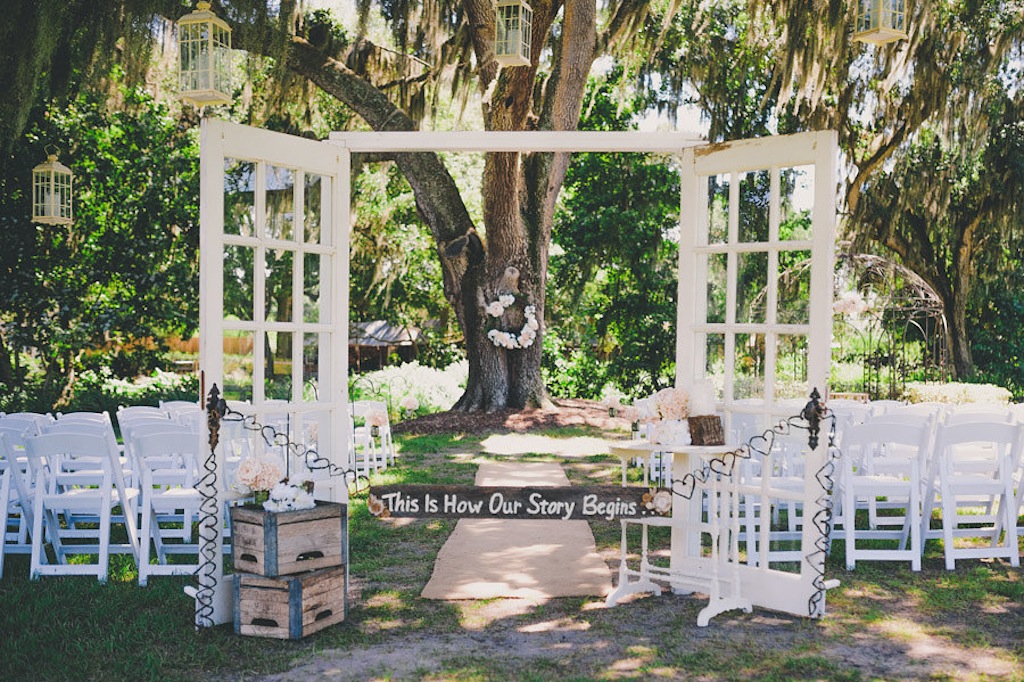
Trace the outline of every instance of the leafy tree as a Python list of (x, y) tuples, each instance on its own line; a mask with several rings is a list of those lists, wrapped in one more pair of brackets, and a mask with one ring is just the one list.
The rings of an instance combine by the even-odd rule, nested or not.
[[(640, 154), (585, 153), (575, 155), (568, 171), (565, 195), (554, 222), (553, 240), (560, 249), (551, 259), (552, 327), (560, 329), (561, 353), (547, 359), (552, 376), (568, 357), (576, 356), (576, 365), (590, 366), (583, 358), (598, 356), (608, 360), (604, 378), (632, 395), (644, 395), (673, 382), (678, 246), (670, 238), (678, 219), (679, 175), (666, 161)], [(594, 84), (586, 103), (587, 116), (580, 127), (590, 130), (620, 130), (634, 127), (632, 106), (620, 106), (613, 96), (616, 81), (614, 73), (608, 82)], [(574, 387), (572, 397), (597, 397), (604, 383), (589, 379), (587, 392)]]
[[(44, 122), (15, 146), (12, 166), (20, 172), (4, 179), (4, 191), (0, 193), (0, 217), (11, 247), (0, 252), (0, 274), (5, 284), (0, 291), (4, 341), (9, 348), (34, 348), (39, 352), (47, 392), (66, 401), (83, 349), (115, 342), (130, 346), (172, 333), (191, 334), (198, 320), (197, 282), (198, 202), (197, 135), (169, 115), (168, 109), (140, 91), (124, 90), (124, 110), (110, 115), (102, 101), (82, 96), (65, 108), (52, 108)], [(45, 158), (44, 147), (52, 145), (66, 151), (62, 157), (75, 173), (75, 223), (69, 227), (31, 225), (28, 186), (31, 166)], [(24, 378), (13, 374), (1, 378), (6, 383)]]

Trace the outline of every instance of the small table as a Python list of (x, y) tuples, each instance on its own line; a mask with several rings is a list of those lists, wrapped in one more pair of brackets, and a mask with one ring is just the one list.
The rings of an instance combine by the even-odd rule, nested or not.
[[(699, 613), (697, 625), (704, 628), (715, 615), (738, 608), (749, 613), (752, 609), (752, 602), (740, 594), (739, 558), (740, 508), (739, 476), (720, 476), (709, 469), (711, 461), (737, 449), (735, 445), (699, 446), (684, 444), (657, 444), (646, 441), (615, 441), (608, 444), (608, 451), (622, 460), (622, 484), (626, 485), (626, 470), (630, 460), (641, 456), (646, 462), (653, 452), (671, 453), (674, 473), (672, 516), (622, 521), (619, 579), (618, 586), (606, 599), (606, 606), (613, 606), (625, 596), (646, 592), (661, 595), (661, 587), (654, 582), (655, 577), (667, 581), (675, 594), (707, 593), (710, 603)], [(668, 568), (651, 565), (648, 558), (648, 526), (671, 526), (671, 560)], [(627, 565), (627, 523), (640, 523), (642, 527), (640, 568), (634, 570)], [(697, 476), (689, 499), (680, 494), (680, 485), (687, 473), (708, 471), (705, 481)], [(706, 555), (701, 540), (702, 534), (710, 537), (710, 552)]]

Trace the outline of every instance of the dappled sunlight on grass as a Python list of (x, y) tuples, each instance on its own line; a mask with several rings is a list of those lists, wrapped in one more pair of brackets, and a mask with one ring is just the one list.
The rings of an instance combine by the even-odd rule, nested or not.
[(961, 637), (950, 637), (948, 633), (936, 634), (924, 625), (902, 618), (887, 618), (872, 625), (870, 629), (888, 638), (902, 642), (906, 645), (905, 655), (910, 659), (944, 664), (963, 671), (970, 671), (977, 674), (983, 671), (985, 675), (1000, 675), (1009, 674), (1017, 670), (1014, 661), (996, 655), (964, 641)]
[(575, 436), (563, 438), (536, 434), (503, 434), (490, 436), (480, 443), (486, 452), (495, 455), (516, 455), (526, 452), (530, 453), (554, 455), (565, 457), (586, 457), (606, 453), (608, 443), (605, 439), (592, 436)]

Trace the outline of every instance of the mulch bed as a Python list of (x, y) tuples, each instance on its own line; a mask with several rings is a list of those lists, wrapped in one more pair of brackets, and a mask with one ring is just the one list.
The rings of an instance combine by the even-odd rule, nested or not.
[(468, 413), (451, 411), (433, 414), (393, 424), (392, 432), (416, 435), (424, 435), (444, 433), (483, 434), (505, 431), (525, 432), (535, 428), (586, 426), (605, 429), (628, 428), (628, 423), (623, 417), (610, 417), (607, 408), (597, 401), (573, 399), (560, 399), (552, 409), (530, 408), (522, 410), (503, 410), (491, 412)]

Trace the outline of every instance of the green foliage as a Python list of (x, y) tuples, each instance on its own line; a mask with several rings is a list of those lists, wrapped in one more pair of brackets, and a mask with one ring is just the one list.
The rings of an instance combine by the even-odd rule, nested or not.
[(555, 329), (549, 328), (543, 338), (542, 374), (547, 388), (555, 397), (565, 398), (599, 399), (607, 381), (607, 364), (598, 360), (591, 348), (568, 348)]
[(149, 376), (141, 377), (132, 380), (115, 377), (109, 370), (88, 370), (81, 373), (76, 383), (74, 392), (63, 411), (108, 411), (113, 417), (119, 406), (140, 405), (158, 405), (161, 400), (182, 400), (197, 401), (199, 397), (199, 384), (197, 376), (193, 374), (182, 375), (158, 371)]
[[(7, 350), (28, 348), (38, 352), (49, 392), (60, 393), (80, 365), (83, 351), (113, 343), (125, 344), (175, 333), (189, 336), (198, 324), (198, 172), (196, 131), (182, 126), (166, 108), (141, 91), (124, 90), (124, 109), (111, 114), (99, 98), (81, 97), (65, 108), (50, 108), (47, 117), (15, 148), (16, 173), (6, 176), (0, 199), (0, 223), (9, 242), (0, 255), (0, 308)], [(51, 145), (63, 150), (61, 158), (75, 173), (75, 223), (68, 227), (31, 225), (26, 183), (31, 166), (45, 158), (44, 148)], [(14, 382), (26, 380), (24, 372)]]
[[(563, 199), (555, 218), (552, 240), (560, 249), (551, 256), (547, 312), (550, 317), (548, 330), (557, 329), (558, 341), (545, 346), (547, 371), (552, 391), (564, 390), (580, 396), (595, 397), (601, 394), (604, 381), (610, 381), (631, 396), (649, 393), (671, 382), (674, 369), (674, 324), (676, 312), (676, 271), (678, 247), (672, 239), (678, 213), (679, 174), (664, 161), (637, 154), (588, 154), (575, 154), (567, 176)], [(632, 127), (633, 110), (621, 107), (612, 98), (613, 85), (606, 83), (591, 86), (584, 125), (585, 129), (623, 129)], [(597, 358), (608, 365), (602, 372), (597, 365)]]

